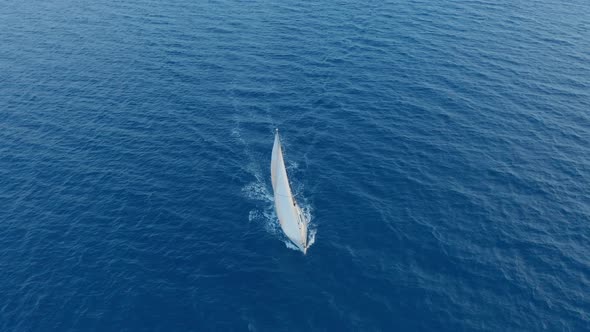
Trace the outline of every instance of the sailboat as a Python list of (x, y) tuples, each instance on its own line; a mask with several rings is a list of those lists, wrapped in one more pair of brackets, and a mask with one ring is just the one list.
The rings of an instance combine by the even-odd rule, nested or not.
[(279, 220), (280, 225), (284, 233), (294, 245), (295, 245), (305, 254), (308, 248), (307, 241), (307, 230), (308, 222), (297, 203), (292, 194), (284, 162), (282, 149), (280, 141), (278, 129), (276, 129), (271, 161), (271, 178), (274, 195), (275, 210)]

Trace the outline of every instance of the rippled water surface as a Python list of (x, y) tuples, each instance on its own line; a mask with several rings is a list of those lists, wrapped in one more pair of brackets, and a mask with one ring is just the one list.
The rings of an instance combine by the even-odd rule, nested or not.
[[(504, 331), (578, 331), (590, 329), (590, 5), (583, 0), (557, 1), (291, 1), (185, 1), (22, 1), (0, 0), (0, 331)], [(281, 129), (288, 168), (298, 200), (311, 216), (316, 241), (306, 256), (287, 247), (273, 211), (269, 169), (274, 127)]]

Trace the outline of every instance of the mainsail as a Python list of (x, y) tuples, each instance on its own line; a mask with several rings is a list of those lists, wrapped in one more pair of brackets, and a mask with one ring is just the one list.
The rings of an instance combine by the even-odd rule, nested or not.
[(274, 194), (274, 199), (276, 212), (281, 227), (286, 236), (302, 251), (306, 254), (307, 246), (307, 222), (300, 208), (293, 198), (284, 162), (282, 150), (278, 130), (276, 131), (271, 160), (271, 178)]

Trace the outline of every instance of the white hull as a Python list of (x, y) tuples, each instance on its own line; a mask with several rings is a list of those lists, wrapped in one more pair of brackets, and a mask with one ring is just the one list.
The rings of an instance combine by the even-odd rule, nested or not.
[(271, 177), (274, 195), (275, 210), (282, 230), (292, 243), (298, 247), (302, 252), (306, 253), (307, 249), (307, 221), (299, 206), (293, 197), (290, 186), (283, 158), (279, 135), (277, 130), (273, 147), (271, 162)]

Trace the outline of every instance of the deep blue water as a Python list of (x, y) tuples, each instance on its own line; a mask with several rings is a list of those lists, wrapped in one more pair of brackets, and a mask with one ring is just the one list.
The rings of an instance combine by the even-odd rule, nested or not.
[[(3, 0), (0, 8), (0, 331), (398, 331), (581, 331), (590, 329), (590, 5), (587, 0), (479, 1), (316, 1), (296, 0), (236, 1), (19, 1)], [(297, 197), (311, 214), (316, 238), (306, 257), (287, 247), (273, 211), (269, 169), (274, 127), (281, 129), (289, 170)]]

